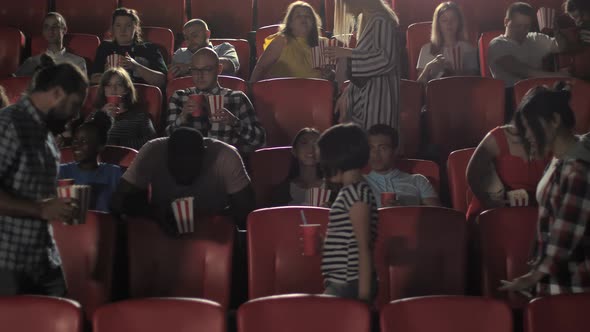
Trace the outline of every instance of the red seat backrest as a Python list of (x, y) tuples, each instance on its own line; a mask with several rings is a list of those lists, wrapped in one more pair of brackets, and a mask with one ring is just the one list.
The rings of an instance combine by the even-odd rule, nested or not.
[(397, 159), (395, 166), (402, 171), (411, 174), (420, 174), (426, 177), (437, 192), (440, 193), (440, 170), (438, 164), (432, 161), (427, 160), (415, 159)]
[(446, 160), (450, 152), (459, 149), (477, 146), (487, 133), (492, 129), (504, 123), (504, 115), (505, 105), (504, 98), (505, 90), (503, 81), (488, 78), (472, 77), (449, 77), (430, 81), (427, 86), (426, 105), (426, 126), (430, 136), (430, 142), (438, 153), (438, 157), (441, 164)]
[(377, 305), (381, 307), (392, 300), (416, 296), (440, 294), (451, 295), (460, 295), (465, 293), (465, 280), (467, 245), (466, 222), (464, 213), (444, 208), (419, 206), (421, 207), (400, 207), (379, 209), (378, 237), (375, 246), (375, 264), (379, 280)]
[(525, 310), (525, 332), (549, 332), (553, 331), (568, 332), (587, 331), (590, 326), (590, 317), (587, 310), (590, 306), (590, 294), (586, 293), (580, 294), (567, 294), (543, 297), (532, 300), (527, 306)]
[(6, 331), (23, 332), (82, 332), (83, 326), (83, 320), (80, 305), (74, 301), (61, 298), (48, 297), (42, 296), (24, 296), (8, 296), (0, 297), (0, 322), (2, 322), (2, 330)]
[[(174, 93), (175, 91), (180, 90), (186, 89), (194, 86), (192, 76), (186, 76), (173, 79), (174, 80), (169, 81), (166, 89), (167, 95), (167, 101), (169, 102), (170, 98)], [(220, 75), (218, 77), (218, 81), (221, 86), (233, 90), (238, 90), (247, 93), (248, 89), (247, 83), (243, 79), (236, 77)]]
[(325, 234), (330, 209), (313, 207), (279, 207), (257, 210), (249, 214), (248, 221), (248, 293), (250, 299), (266, 296), (293, 293), (322, 293), (324, 289), (322, 275), (320, 270), (321, 260), (321, 255), (313, 256), (303, 256), (300, 241), (300, 227), (302, 223), (300, 211), (304, 211), (307, 221), (311, 224), (321, 224), (321, 234)]
[(324, 332), (328, 331), (349, 332), (369, 332), (371, 317), (368, 306), (362, 302), (349, 299), (316, 295), (293, 294), (293, 295), (274, 296), (252, 300), (239, 307), (237, 315), (237, 331), (242, 332), (298, 332), (302, 331), (311, 332)]
[(161, 91), (158, 87), (150, 85), (145, 84), (135, 83), (134, 85), (137, 92), (138, 99), (139, 105), (139, 109), (146, 111), (150, 116), (156, 131), (159, 132), (162, 128), (162, 95)]
[(92, 321), (92, 331), (97, 332), (146, 332), (169, 331), (191, 331), (198, 330), (210, 332), (226, 332), (226, 314), (220, 305), (211, 301), (200, 299), (178, 298), (153, 298), (147, 299), (129, 300), (110, 304), (102, 307), (95, 314)]
[[(256, 27), (260, 27), (268, 25), (277, 24), (282, 23), (288, 7), (292, 1), (290, 0), (257, 0), (257, 20)], [(314, 9), (317, 14), (320, 15), (323, 0), (309, 0), (305, 2), (310, 4)]]
[(0, 80), (0, 86), (4, 87), (8, 98), (11, 103), (16, 103), (20, 99), (22, 95), (28, 88), (31, 81), (31, 77), (7, 77)]
[(278, 32), (280, 25), (278, 24), (272, 24), (274, 25), (263, 26), (257, 29), (256, 31), (255, 38), (256, 54), (256, 58), (259, 59), (264, 50), (263, 46), (264, 46), (265, 39), (269, 36)]
[(18, 29), (10, 27), (0, 27), (0, 77), (6, 77), (15, 73), (19, 66), (25, 41), (23, 33)]
[(388, 304), (381, 310), (380, 321), (381, 331), (386, 332), (402, 331), (409, 332), (471, 332), (475, 331), (482, 332), (512, 332), (512, 314), (509, 307), (501, 301), (479, 297), (449, 296), (428, 296), (399, 300)]
[(165, 27), (170, 29), (175, 32), (182, 32), (183, 24), (187, 21), (185, 0), (178, 0), (166, 1), (164, 6), (161, 1), (155, 0), (120, 0), (120, 6), (135, 9), (138, 11), (142, 25), (148, 26)]
[(590, 83), (587, 82), (580, 79), (569, 78), (563, 77), (565, 78), (535, 78), (523, 80), (516, 83), (514, 87), (515, 108), (519, 105), (526, 93), (535, 86), (544, 85), (551, 87), (557, 82), (562, 81), (566, 81), (572, 84), (570, 105), (575, 115), (576, 123), (575, 130), (577, 134), (583, 134), (590, 131)]
[(324, 16), (325, 20), (324, 25), (325, 30), (328, 31), (332, 32), (334, 27), (334, 18), (335, 4), (334, 0), (325, 0), (324, 3)]
[(28, 36), (39, 34), (41, 31), (44, 17), (49, 10), (49, 2), (45, 0), (24, 0), (20, 1), (2, 1), (2, 10), (0, 10), (0, 22), (2, 22), (2, 26), (8, 26), (17, 28)]
[(409, 65), (408, 70), (410, 80), (418, 80), (418, 71), (416, 68), (422, 46), (430, 42), (430, 39), (432, 27), (432, 21), (427, 22), (413, 23), (408, 28), (406, 34), (406, 39)]
[(424, 89), (423, 85), (414, 81), (406, 80), (402, 79), (400, 82), (400, 127), (402, 131), (401, 150), (402, 155), (407, 158), (416, 158), (419, 152), (420, 143), (422, 138), (421, 127), (421, 113), (424, 102)]
[(201, 218), (195, 221), (195, 233), (176, 237), (165, 234), (155, 221), (138, 218), (128, 220), (128, 241), (130, 292), (131, 298), (146, 297), (194, 297), (208, 299), (216, 302), (226, 309), (229, 303), (234, 233), (234, 224), (225, 217)]
[(251, 91), (255, 109), (259, 119), (267, 133), (267, 146), (283, 146), (291, 144), (292, 140), (299, 130), (305, 127), (313, 127), (322, 132), (333, 125), (333, 86), (331, 82), (319, 79), (289, 78), (277, 78), (260, 81), (252, 84)]
[[(100, 40), (98, 36), (89, 34), (73, 33), (69, 33), (64, 36), (64, 45), (68, 52), (83, 57), (86, 61), (86, 68), (91, 68), (94, 62), (96, 54), (96, 50), (100, 44)], [(37, 35), (32, 37), (31, 42), (31, 54), (36, 55), (45, 51), (47, 47), (47, 41), (41, 36)]]
[(410, 0), (391, 0), (390, 2), (400, 21), (401, 30), (403, 31), (412, 24), (420, 22), (432, 21), (433, 14), (436, 7), (442, 1), (436, 0), (422, 0), (418, 3)]
[(497, 30), (491, 31), (483, 32), (480, 37), (478, 42), (479, 54), (480, 69), (480, 73), (482, 77), (487, 77), (491, 78), (492, 76), (489, 67), (489, 63), (487, 62), (488, 52), (488, 48), (491, 41), (495, 38), (499, 36), (504, 33), (504, 31)]
[(236, 74), (240, 79), (248, 80), (250, 75), (250, 46), (248, 41), (244, 39), (210, 39), (210, 42), (215, 46), (226, 42), (234, 46), (239, 60), (240, 66), (238, 71)]
[[(161, 53), (166, 64), (171, 63), (172, 55), (174, 51), (174, 34), (171, 30), (167, 28), (157, 27), (149, 26), (151, 27), (144, 26), (146, 27), (142, 27), (143, 38), (147, 41), (157, 46)], [(158, 8), (167, 7), (165, 6), (159, 6)]]
[(68, 31), (76, 33), (89, 33), (99, 36), (103, 36), (111, 27), (111, 15), (118, 6), (118, 0), (106, 0), (87, 2), (76, 0), (54, 0), (55, 11), (63, 15), (67, 23)]
[(482, 289), (484, 296), (507, 300), (513, 308), (522, 308), (528, 300), (519, 294), (499, 291), (500, 280), (511, 280), (528, 272), (531, 268), (527, 263), (530, 257), (532, 246), (535, 240), (538, 213), (536, 207), (517, 207), (513, 208), (500, 208), (483, 212), (479, 217), (479, 233), (481, 249)]
[(88, 211), (85, 224), (71, 226), (56, 222), (52, 223), (54, 235), (61, 257), (68, 288), (68, 296), (81, 303), (89, 319), (93, 312), (100, 306), (109, 302), (111, 298), (111, 289), (115, 248), (116, 230), (115, 220), (109, 214), (93, 211)]
[(253, 0), (218, 0), (214, 1), (206, 0), (190, 0), (191, 18), (199, 18), (207, 22), (212, 38), (247, 38), (248, 32), (252, 30), (253, 14)]
[(469, 188), (466, 178), (466, 172), (468, 164), (476, 148), (468, 148), (465, 149), (454, 151), (449, 155), (447, 163), (447, 173), (452, 206), (456, 210), (466, 213), (468, 208), (468, 201), (471, 197)]
[(257, 207), (262, 208), (271, 206), (274, 189), (286, 179), (288, 175), (292, 159), (291, 146), (284, 147), (264, 148), (255, 151), (250, 158), (250, 172), (252, 184), (256, 197)]

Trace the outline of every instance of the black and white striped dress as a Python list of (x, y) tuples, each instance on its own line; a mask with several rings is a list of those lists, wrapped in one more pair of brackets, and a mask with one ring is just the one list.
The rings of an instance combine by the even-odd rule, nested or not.
[(348, 185), (342, 188), (331, 208), (330, 217), (323, 249), (322, 266), (322, 273), (326, 281), (338, 283), (344, 283), (358, 280), (359, 275), (358, 248), (353, 226), (349, 216), (350, 208), (357, 202), (363, 202), (369, 205), (371, 213), (370, 219), (371, 245), (371, 252), (376, 237), (378, 217), (376, 202), (368, 183), (361, 181), (354, 184)]
[(356, 47), (352, 50), (350, 73), (351, 84), (348, 90), (351, 120), (367, 130), (374, 124), (388, 124), (399, 131), (400, 56), (400, 52), (398, 30), (396, 22), (386, 13), (377, 13), (369, 17), (361, 34)]

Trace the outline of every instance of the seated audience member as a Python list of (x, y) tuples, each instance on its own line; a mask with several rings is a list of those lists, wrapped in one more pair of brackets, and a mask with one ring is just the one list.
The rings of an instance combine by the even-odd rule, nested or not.
[[(468, 184), (474, 196), (469, 203), (467, 217), (472, 220), (485, 210), (494, 208), (520, 204), (517, 202), (510, 202), (511, 191), (525, 190), (528, 197), (528, 205), (536, 205), (535, 194), (537, 185), (543, 174), (546, 166), (551, 158), (547, 156), (543, 156), (526, 142), (521, 139), (513, 120), (510, 124), (496, 128), (489, 132), (477, 147), (468, 165), (466, 173)], [(519, 117), (521, 108), (528, 102), (526, 98), (522, 102), (514, 117)]]
[(536, 20), (536, 15), (534, 10), (528, 3), (517, 2), (510, 5), (506, 13), (505, 21), (505, 33), (495, 38), (490, 42), (488, 50), (488, 61), (491, 73), (493, 77), (504, 81), (507, 87), (512, 87), (517, 81), (533, 77), (543, 77), (554, 76), (561, 77), (568, 74), (561, 72), (551, 72), (542, 70), (543, 58), (552, 53), (556, 53), (567, 46), (560, 44), (556, 39), (540, 33), (530, 32), (533, 24)]
[[(112, 202), (112, 209), (115, 214), (147, 214), (148, 217), (157, 218), (164, 230), (173, 234), (177, 232), (172, 212), (171, 203), (178, 198), (187, 197), (195, 197), (195, 216), (202, 215), (228, 214), (234, 217), (239, 226), (244, 226), (247, 216), (255, 207), (255, 196), (241, 158), (236, 149), (218, 140), (203, 137), (198, 130), (191, 128), (179, 128), (172, 133), (170, 137), (159, 138), (148, 142), (142, 148), (128, 170), (124, 173)], [(147, 189), (151, 186), (151, 197), (150, 208), (146, 208)]]
[[(179, 77), (191, 75), (190, 70), (192, 64), (192, 57), (195, 52), (204, 47), (208, 47), (214, 50), (218, 55), (220, 63), (223, 67), (222, 74), (233, 75), (239, 70), (239, 60), (234, 46), (229, 43), (223, 43), (214, 47), (210, 41), (210, 31), (205, 21), (198, 19), (193, 19), (184, 24), (183, 33), (187, 47), (179, 48), (173, 55), (172, 63), (169, 67), (169, 71), (172, 77)], [(242, 60), (248, 61), (247, 58)]]
[(425, 83), (432, 79), (439, 78), (444, 76), (473, 75), (478, 75), (478, 56), (477, 49), (466, 41), (468, 38), (463, 14), (459, 6), (453, 2), (446, 2), (439, 4), (434, 13), (432, 25), (431, 42), (426, 44), (421, 48), (417, 66), (419, 73), (418, 81)]
[[(42, 35), (47, 43), (47, 50), (43, 53), (52, 56), (57, 63), (61, 62), (68, 61), (79, 67), (85, 74), (87, 70), (84, 58), (68, 52), (67, 51), (63, 44), (64, 35), (67, 33), (67, 27), (66, 22), (63, 16), (56, 12), (50, 12), (45, 15), (42, 30)], [(24, 62), (15, 73), (16, 76), (32, 76), (41, 64), (41, 54), (30, 57)]]
[(401, 171), (395, 167), (396, 155), (399, 141), (397, 131), (388, 125), (378, 124), (371, 127), (368, 132), (368, 137), (370, 149), (369, 165), (372, 171), (365, 177), (367, 182), (370, 186), (376, 199), (378, 207), (385, 207), (381, 201), (381, 193), (386, 192), (392, 192), (396, 194), (396, 205), (406, 206), (413, 205), (418, 205), (441, 206), (441, 203), (436, 192), (424, 175), (416, 174), (409, 174)]
[(292, 153), (291, 164), (288, 176), (285, 181), (275, 188), (273, 198), (275, 206), (288, 205), (310, 205), (308, 194), (310, 188), (324, 187), (324, 181), (323, 181), (316, 152), (316, 144), (320, 136), (320, 131), (310, 128), (302, 128), (295, 137), (292, 144)]
[[(242, 91), (234, 91), (221, 87), (218, 82), (218, 75), (221, 70), (221, 65), (216, 53), (211, 48), (202, 48), (193, 55), (191, 71), (195, 87), (176, 91), (171, 97), (169, 103), (169, 111), (166, 131), (169, 135), (178, 128), (187, 126), (200, 130), (204, 136), (217, 139), (234, 146), (241, 152), (251, 152), (264, 145), (266, 135), (247, 96)], [(216, 110), (208, 110), (207, 95), (223, 95), (223, 108)], [(204, 95), (205, 110), (197, 101), (191, 99), (191, 95)]]
[[(127, 72), (122, 68), (110, 68), (102, 76), (98, 90), (95, 103), (96, 113), (103, 112), (115, 119), (113, 125), (108, 134), (107, 144), (128, 147), (138, 150), (149, 140), (155, 138), (156, 134), (153, 124), (148, 113), (140, 109), (138, 103), (136, 90)], [(108, 98), (114, 96), (121, 96), (119, 104), (115, 101), (109, 102)]]
[(165, 86), (166, 82), (167, 67), (161, 54), (157, 46), (148, 42), (143, 41), (140, 20), (138, 14), (134, 9), (118, 8), (112, 13), (112, 29), (113, 41), (103, 41), (98, 48), (96, 52), (95, 62), (91, 71), (91, 79), (92, 83), (98, 84), (104, 71), (111, 68), (111, 64), (109, 62), (110, 56), (115, 54), (120, 56), (119, 62), (113, 66), (119, 66), (125, 68), (129, 73), (133, 81), (137, 83), (145, 83), (161, 87)]
[(579, 33), (580, 41), (590, 46), (590, 1), (586, 0), (567, 0), (565, 3), (565, 9), (567, 13), (571, 18), (579, 29)]
[(289, 5), (284, 19), (277, 33), (268, 37), (265, 43), (265, 50), (261, 55), (251, 75), (251, 81), (256, 82), (265, 79), (281, 77), (322, 78), (332, 78), (333, 74), (331, 70), (320, 70), (313, 67), (311, 48), (319, 45), (320, 38), (321, 20), (311, 5), (302, 1), (295, 1)]
[(535, 249), (529, 262), (530, 271), (504, 285), (503, 290), (511, 291), (534, 290), (534, 295), (542, 297), (551, 295), (590, 292), (590, 227), (589, 223), (590, 209), (590, 134), (579, 136), (574, 135), (575, 117), (570, 105), (570, 92), (561, 83), (554, 89), (538, 87), (529, 92), (521, 109), (522, 116), (516, 123), (523, 139), (540, 151), (554, 156), (538, 186), (536, 196), (539, 206), (538, 225), (535, 238)]
[(9, 105), (10, 103), (10, 101), (3, 86), (0, 86), (0, 109), (5, 107)]
[(88, 185), (92, 187), (91, 201), (89, 209), (96, 210), (108, 213), (111, 197), (116, 188), (123, 173), (120, 166), (103, 163), (99, 163), (97, 160), (99, 154), (106, 144), (107, 140), (107, 133), (111, 126), (111, 118), (103, 112), (98, 112), (87, 121), (81, 124), (75, 131), (72, 145), (75, 162), (60, 165), (59, 179), (73, 179), (75, 184), (80, 185)]

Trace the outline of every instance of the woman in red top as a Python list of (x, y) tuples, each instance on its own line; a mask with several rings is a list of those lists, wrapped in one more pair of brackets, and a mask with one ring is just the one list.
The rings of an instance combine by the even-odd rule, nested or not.
[(538, 155), (535, 151), (531, 151), (530, 146), (519, 137), (517, 129), (512, 123), (501, 127), (497, 127), (488, 133), (476, 149), (467, 168), (467, 181), (474, 196), (471, 200), (467, 213), (468, 220), (472, 220), (478, 216), (480, 212), (488, 209), (505, 206), (536, 205), (534, 195), (537, 184), (551, 158)]

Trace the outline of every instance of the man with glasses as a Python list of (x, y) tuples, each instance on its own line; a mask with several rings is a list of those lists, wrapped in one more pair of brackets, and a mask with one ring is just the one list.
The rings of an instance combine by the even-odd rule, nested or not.
[[(258, 120), (251, 102), (243, 92), (230, 90), (220, 86), (218, 82), (218, 76), (223, 69), (216, 52), (209, 48), (202, 48), (195, 53), (192, 58), (190, 70), (193, 79), (194, 87), (175, 91), (169, 101), (169, 112), (167, 122), (166, 132), (169, 136), (177, 127), (191, 127), (200, 131), (204, 136), (217, 139), (234, 146), (242, 153), (252, 152), (264, 145), (266, 136), (265, 131)], [(207, 98), (212, 95), (221, 95), (224, 103), (217, 109), (211, 109)], [(203, 95), (203, 97), (191, 97), (194, 95)]]
[[(63, 16), (56, 12), (50, 12), (46, 14), (43, 22), (42, 31), (42, 35), (48, 44), (45, 53), (49, 55), (58, 63), (68, 61), (72, 63), (82, 70), (83, 73), (87, 73), (85, 60), (80, 56), (67, 52), (63, 44), (64, 35), (67, 33), (67, 27), (66, 22)], [(17, 71), (14, 75), (19, 76), (32, 76), (38, 68), (41, 62), (40, 58), (41, 54), (28, 58)]]

